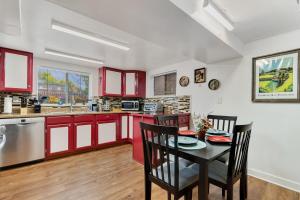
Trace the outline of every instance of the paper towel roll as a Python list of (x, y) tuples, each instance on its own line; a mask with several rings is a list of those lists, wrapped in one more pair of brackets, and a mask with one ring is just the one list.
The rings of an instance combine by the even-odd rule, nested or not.
[(11, 97), (8, 96), (4, 98), (4, 112), (2, 113), (7, 113), (8, 114), (12, 113), (12, 97)]

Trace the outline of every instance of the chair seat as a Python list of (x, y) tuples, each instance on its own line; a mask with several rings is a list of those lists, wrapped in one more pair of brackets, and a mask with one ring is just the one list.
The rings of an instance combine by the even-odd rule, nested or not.
[[(209, 179), (215, 180), (222, 183), (226, 184), (227, 182), (227, 176), (228, 166), (224, 163), (217, 160), (209, 164), (208, 169), (208, 175)], [(197, 164), (193, 164), (189, 167), (192, 168), (194, 171), (199, 172), (199, 165)]]
[[(179, 158), (179, 162), (181, 163), (180, 166), (188, 167), (189, 166), (195, 163), (188, 160), (181, 158)], [(170, 160), (171, 162), (175, 162), (174, 157), (174, 155), (170, 155)]]
[[(183, 163), (181, 162), (179, 162), (179, 190), (181, 190), (192, 185), (193, 185), (198, 182), (199, 177), (198, 176), (199, 173), (191, 168), (192, 167), (185, 167)], [(171, 162), (170, 164), (171, 180), (171, 185), (174, 186), (175, 186), (175, 163)], [(168, 170), (167, 165), (165, 162), (162, 167), (163, 167), (164, 175), (164, 181), (168, 183)], [(157, 166), (158, 174), (158, 178), (162, 180), (161, 169), (160, 165), (158, 168)], [(155, 171), (153, 168), (153, 173), (155, 176)]]
[(222, 162), (228, 164), (229, 160), (229, 153), (226, 153), (226, 154), (218, 158), (217, 159), (217, 160)]

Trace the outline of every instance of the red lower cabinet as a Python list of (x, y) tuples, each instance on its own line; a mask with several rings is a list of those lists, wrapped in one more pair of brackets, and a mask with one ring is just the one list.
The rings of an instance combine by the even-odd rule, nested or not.
[(71, 123), (67, 123), (69, 124), (64, 124), (48, 125), (46, 129), (47, 129), (46, 136), (46, 155), (47, 157), (60, 156), (71, 153), (73, 149), (73, 136), (72, 138), (73, 127)]
[(154, 117), (153, 117), (133, 116), (133, 159), (142, 164), (144, 163), (143, 149), (143, 145), (141, 132), (140, 127), (140, 122), (146, 122), (144, 123), (155, 124)]
[(121, 135), (120, 133), (121, 139), (122, 140), (128, 141), (129, 135), (129, 118), (127, 114), (122, 114), (120, 117), (120, 121), (121, 121), (120, 125), (121, 127), (120, 126)]
[(93, 146), (95, 143), (95, 115), (75, 115), (74, 118), (74, 145), (75, 151), (81, 151), (92, 150)]
[(114, 144), (121, 139), (120, 134), (120, 115), (116, 114), (104, 114), (102, 115), (97, 115), (96, 118), (96, 131), (95, 138), (96, 144), (95, 142), (96, 147), (102, 147), (109, 146)]
[[(63, 116), (56, 116), (46, 117), (45, 130), (46, 128), (46, 142), (45, 140), (46, 148), (46, 158), (50, 159), (52, 158), (61, 157), (65, 155), (69, 155), (73, 153), (92, 150), (96, 148), (102, 148), (122, 143), (122, 141), (126, 142), (128, 138), (128, 115), (126, 114), (118, 115), (120, 114), (87, 114), (85, 115)], [(123, 127), (123, 131), (121, 133), (121, 127)]]
[(95, 126), (94, 122), (82, 122), (80, 123), (75, 123), (74, 126), (74, 135), (75, 143), (74, 141), (75, 150), (78, 151), (84, 150), (88, 150), (92, 149), (93, 145), (94, 135)]

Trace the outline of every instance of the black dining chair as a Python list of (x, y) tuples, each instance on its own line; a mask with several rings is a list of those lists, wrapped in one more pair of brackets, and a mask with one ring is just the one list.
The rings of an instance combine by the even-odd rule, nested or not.
[(215, 129), (222, 130), (228, 132), (228, 133), (232, 133), (234, 128), (236, 124), (237, 118), (237, 116), (232, 116), (214, 115), (208, 115), (207, 117), (210, 122)]
[[(228, 133), (232, 133), (234, 128), (236, 124), (237, 118), (237, 116), (232, 116), (214, 115), (208, 115), (207, 117), (214, 129), (222, 130), (228, 132)], [(227, 163), (229, 159), (229, 154), (226, 154), (217, 159), (222, 162)]]
[[(155, 121), (157, 125), (166, 126), (171, 126), (178, 127), (179, 130), (179, 119), (178, 115), (159, 115), (155, 117)], [(192, 162), (182, 158), (180, 158), (179, 161), (182, 166), (188, 166), (194, 163)], [(174, 158), (175, 157), (171, 156), (171, 160), (174, 160)]]
[[(181, 165), (179, 161), (178, 150), (177, 141), (178, 143), (178, 127), (163, 126), (148, 124), (142, 122), (140, 123), (143, 142), (144, 156), (145, 189), (145, 200), (151, 200), (151, 186), (153, 182), (168, 192), (168, 199), (171, 200), (171, 194), (173, 194), (175, 200), (177, 200), (183, 196), (185, 200), (192, 200), (192, 189), (197, 186), (198, 180), (198, 172), (193, 170), (191, 167), (185, 167)], [(174, 142), (172, 146), (169, 140), (170, 136), (174, 138)], [(171, 155), (174, 156), (174, 161), (170, 160)]]
[(172, 126), (179, 127), (179, 119), (178, 115), (159, 115), (155, 117), (155, 120), (157, 125), (168, 126)]
[[(227, 200), (233, 200), (233, 185), (240, 179), (240, 199), (247, 199), (247, 165), (248, 151), (250, 139), (252, 128), (252, 123), (245, 125), (238, 125), (234, 127), (229, 159), (229, 164), (227, 165), (224, 163), (217, 160), (209, 164), (208, 169), (209, 183), (210, 183), (222, 188), (222, 196), (225, 196), (225, 193), (223, 193), (223, 189), (227, 191)], [(198, 165), (193, 165), (192, 168), (196, 171), (198, 171)]]

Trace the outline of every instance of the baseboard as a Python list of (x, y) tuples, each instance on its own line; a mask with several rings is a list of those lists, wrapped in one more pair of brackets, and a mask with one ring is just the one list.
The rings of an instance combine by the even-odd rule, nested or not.
[(276, 185), (278, 185), (285, 188), (298, 192), (300, 192), (300, 183), (287, 179), (273, 175), (269, 173), (264, 172), (259, 170), (253, 169), (248, 169), (248, 175), (258, 178)]

